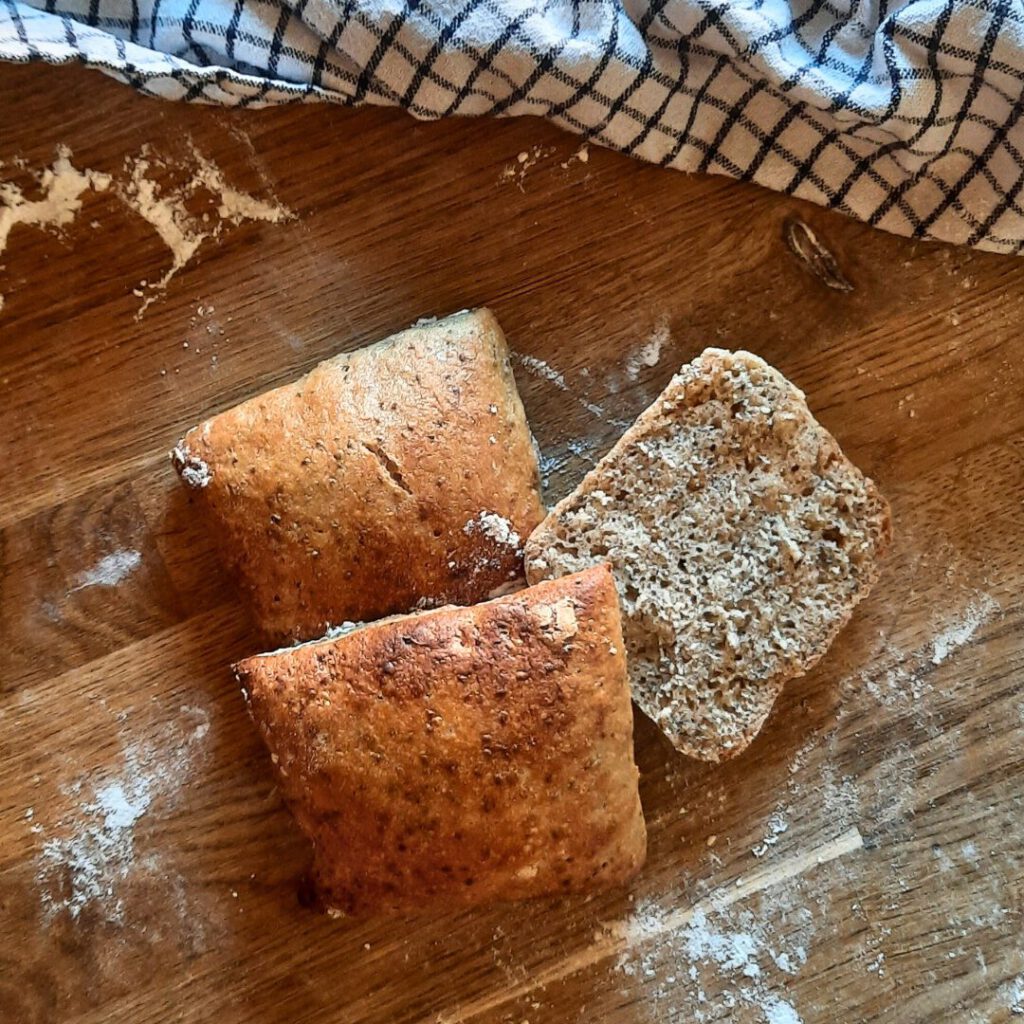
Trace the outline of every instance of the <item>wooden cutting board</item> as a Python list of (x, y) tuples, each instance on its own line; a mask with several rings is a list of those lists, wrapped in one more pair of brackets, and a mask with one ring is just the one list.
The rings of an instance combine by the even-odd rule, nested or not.
[[(387, 1022), (558, 1024), (565, 1022), (1001, 1022), (1024, 1013), (1024, 330), (1024, 262), (899, 239), (756, 187), (646, 167), (528, 120), (418, 124), (398, 112), (311, 107), (231, 112), (158, 103), (82, 69), (0, 68), (0, 177), (24, 199), (0, 260), (0, 1009), (2, 1022)], [(758, 741), (738, 760), (716, 768), (681, 758), (639, 714), (636, 748), (651, 839), (649, 864), (629, 893), (353, 926), (311, 916), (295, 899), (307, 852), (288, 818), (226, 665), (255, 649), (251, 628), (165, 455), (186, 426), (421, 317), (480, 304), (493, 307), (518, 353), (517, 380), (544, 454), (549, 498), (563, 495), (685, 361), (710, 344), (754, 349), (798, 383), (823, 422), (893, 501), (897, 539), (882, 580), (821, 666), (788, 688)], [(57, 161), (67, 147), (57, 180), (80, 189), (81, 209), (32, 176)]]

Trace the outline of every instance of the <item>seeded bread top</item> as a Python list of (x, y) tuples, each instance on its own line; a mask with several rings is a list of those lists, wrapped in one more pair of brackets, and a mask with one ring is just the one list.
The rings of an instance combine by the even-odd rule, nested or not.
[(365, 621), (418, 608), (478, 602), (523, 573), (521, 543), (543, 515), (535, 450), (510, 366), (507, 344), (493, 313), (484, 309), (413, 327), (375, 345), (332, 357), (297, 381), (254, 398), (190, 430), (172, 454), (173, 462), (215, 531), (224, 559), (237, 575), (267, 640), (273, 643), (309, 639), (346, 620)]

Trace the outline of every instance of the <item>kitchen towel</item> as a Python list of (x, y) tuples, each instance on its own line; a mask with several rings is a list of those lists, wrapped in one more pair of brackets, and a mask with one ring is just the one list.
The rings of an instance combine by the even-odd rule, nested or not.
[(35, 0), (0, 0), (0, 58), (14, 61), (79, 62), (106, 72), (147, 94), (168, 99), (246, 106), (317, 100), (402, 106), (420, 119), (457, 115), (540, 115), (590, 141), (669, 168), (728, 175), (827, 206), (894, 233), (1019, 254), (1024, 244), (1024, 124), (1024, 5), (1018, 0), (516, 0)]

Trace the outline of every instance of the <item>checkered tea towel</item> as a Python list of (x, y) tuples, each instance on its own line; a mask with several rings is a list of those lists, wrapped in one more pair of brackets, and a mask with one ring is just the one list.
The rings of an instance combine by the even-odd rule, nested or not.
[(728, 175), (818, 203), (895, 233), (1017, 253), (1024, 245), (1024, 123), (1024, 2), (1017, 0), (448, 0), (0, 0), (0, 58), (16, 61), (85, 62), (157, 97), (243, 106), (314, 100), (400, 105), (421, 119), (457, 115), (540, 115), (592, 141), (670, 168)]

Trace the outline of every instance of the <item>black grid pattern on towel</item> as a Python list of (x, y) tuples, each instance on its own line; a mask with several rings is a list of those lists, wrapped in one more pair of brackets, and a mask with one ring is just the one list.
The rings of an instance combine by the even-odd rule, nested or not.
[(586, 139), (667, 167), (728, 175), (818, 203), (895, 233), (1018, 254), (1024, 246), (1024, 7), (1019, 0), (394, 0), (33, 0), (0, 0), (0, 59), (82, 63), (104, 70), (148, 95), (242, 107), (316, 100), (399, 105), (421, 119), (457, 115), (541, 115)]

